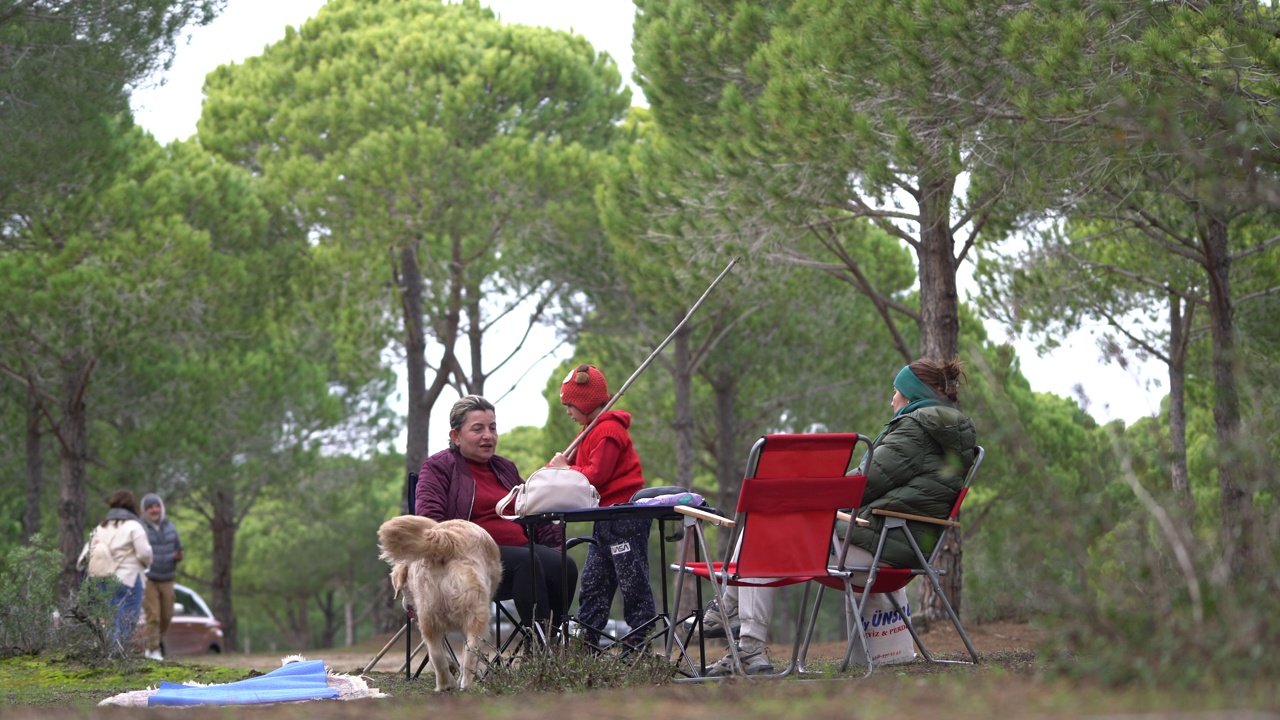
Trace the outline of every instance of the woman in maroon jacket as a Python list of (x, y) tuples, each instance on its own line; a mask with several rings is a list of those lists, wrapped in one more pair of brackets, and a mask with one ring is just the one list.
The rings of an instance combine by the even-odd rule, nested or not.
[(571, 602), (577, 582), (577, 567), (572, 557), (568, 558), (568, 582), (561, 575), (562, 526), (548, 524), (538, 527), (532, 560), (523, 527), (496, 514), (495, 506), (514, 487), (524, 481), (514, 462), (495, 454), (498, 439), (494, 405), (482, 397), (469, 394), (455, 403), (450, 412), (449, 447), (427, 458), (421, 466), (415, 497), (415, 514), (438, 520), (463, 519), (476, 523), (489, 532), (499, 546), (503, 569), (498, 598), (514, 598), (522, 624), (550, 621), (557, 627)]

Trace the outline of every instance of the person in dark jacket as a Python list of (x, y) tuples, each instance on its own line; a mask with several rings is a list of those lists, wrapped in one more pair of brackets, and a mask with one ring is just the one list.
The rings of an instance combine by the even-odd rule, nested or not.
[[(853, 567), (870, 566), (884, 520), (870, 511), (881, 508), (936, 518), (946, 518), (962, 487), (964, 475), (975, 457), (976, 431), (973, 421), (958, 409), (958, 394), (964, 377), (962, 363), (957, 359), (944, 362), (919, 359), (902, 368), (895, 378), (890, 404), (895, 414), (873, 442), (873, 449), (854, 472), (866, 474), (867, 481), (858, 515), (872, 524), (853, 528), (844, 564)], [(739, 652), (747, 674), (774, 672), (765, 643), (775, 589), (742, 587), (738, 593), (737, 612), (741, 622)], [(881, 556), (881, 565), (900, 567), (916, 565), (915, 554), (900, 533), (890, 535)], [(926, 557), (936, 544), (940, 529), (930, 523), (907, 523)], [(732, 673), (731, 657), (727, 655), (708, 669), (708, 675), (721, 676)], [(843, 522), (837, 531), (846, 532)], [(906, 601), (903, 590), (899, 601)]]
[(142, 498), (143, 516), (143, 525), (152, 548), (153, 558), (147, 573), (143, 609), (146, 620), (145, 643), (144, 648), (146, 657), (157, 660), (162, 659), (163, 640), (171, 624), (175, 602), (174, 587), (177, 563), (182, 560), (184, 553), (178, 531), (172, 521), (167, 518), (164, 502), (157, 494), (149, 493)]
[[(854, 526), (850, 544), (866, 551), (866, 556), (847, 557), (853, 566), (865, 566), (872, 560), (884, 520), (871, 512), (879, 508), (941, 519), (947, 517), (962, 487), (965, 473), (974, 460), (976, 444), (976, 429), (973, 421), (957, 408), (958, 394), (963, 373), (959, 360), (942, 363), (918, 359), (901, 370), (893, 383), (895, 390), (891, 404), (896, 413), (874, 442), (869, 467), (865, 458), (858, 470), (868, 478), (858, 515), (871, 524)], [(893, 533), (887, 538), (881, 561), (885, 566), (910, 567), (918, 564), (914, 552), (901, 533)], [(926, 557), (932, 552), (941, 531), (940, 526), (909, 521), (908, 526)]]
[(523, 527), (498, 515), (494, 506), (524, 480), (514, 462), (496, 454), (498, 438), (494, 405), (482, 397), (469, 394), (457, 401), (450, 411), (449, 447), (430, 456), (422, 463), (415, 495), (415, 513), (435, 520), (462, 519), (477, 523), (492, 536), (499, 547), (503, 569), (497, 597), (514, 599), (522, 624), (550, 622), (557, 627), (570, 604), (577, 581), (577, 563), (569, 556), (567, 579), (561, 572), (562, 526), (549, 524), (538, 527), (532, 560)]

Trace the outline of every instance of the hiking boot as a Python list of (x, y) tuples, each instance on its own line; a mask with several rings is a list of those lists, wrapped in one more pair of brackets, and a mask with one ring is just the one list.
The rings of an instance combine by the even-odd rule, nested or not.
[[(745, 675), (773, 674), (775, 670), (768, 653), (767, 645), (762, 644), (752, 650), (748, 650), (738, 647), (738, 653)], [(705, 677), (727, 677), (733, 675), (733, 661), (731, 652), (726, 652), (725, 656), (715, 663), (707, 668)]]
[[(702, 614), (702, 622), (701, 637), (709, 639), (722, 638), (726, 637), (725, 629), (717, 601), (713, 599), (706, 604)], [(734, 638), (738, 638), (740, 634), (740, 624), (738, 611), (736, 607), (730, 609), (728, 616), (731, 631)]]

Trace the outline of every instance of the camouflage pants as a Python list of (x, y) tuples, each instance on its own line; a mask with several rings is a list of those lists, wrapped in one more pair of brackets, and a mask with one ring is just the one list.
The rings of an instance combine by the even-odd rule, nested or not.
[(655, 602), (649, 573), (648, 550), (648, 537), (652, 521), (648, 519), (626, 519), (613, 521), (599, 521), (594, 524), (593, 536), (599, 545), (590, 545), (582, 572), (578, 619), (586, 627), (587, 640), (594, 641), (608, 619), (615, 591), (621, 590), (625, 621), (634, 629), (656, 616)]

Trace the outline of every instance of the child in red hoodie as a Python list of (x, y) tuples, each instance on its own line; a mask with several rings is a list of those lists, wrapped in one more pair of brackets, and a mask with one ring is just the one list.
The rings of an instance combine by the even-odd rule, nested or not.
[[(573, 463), (560, 452), (548, 464), (555, 467), (569, 467), (584, 474), (601, 495), (601, 507), (630, 502), (632, 496), (645, 485), (641, 465), (628, 431), (632, 416), (624, 411), (602, 411), (610, 397), (604, 375), (594, 366), (583, 364), (573, 369), (565, 379), (560, 390), (561, 401), (569, 415), (584, 428), (599, 416), (599, 421), (579, 443)], [(593, 533), (596, 543), (589, 546), (581, 577), (578, 619), (585, 629), (587, 642), (596, 642), (608, 618), (615, 591), (621, 587), (625, 620), (634, 630), (651, 621), (656, 614), (647, 555), (651, 519), (623, 519), (595, 522)]]

